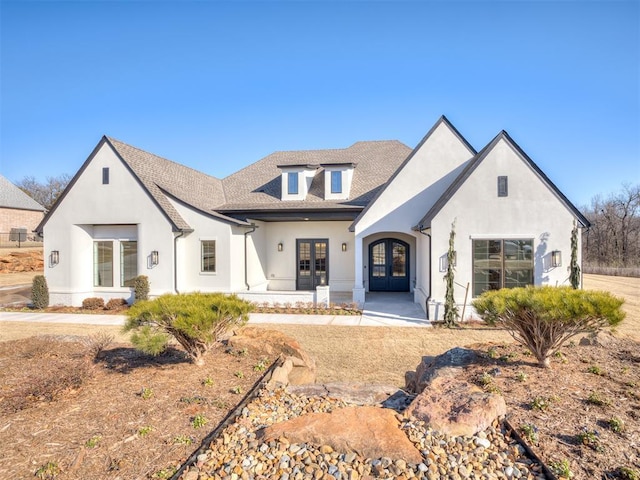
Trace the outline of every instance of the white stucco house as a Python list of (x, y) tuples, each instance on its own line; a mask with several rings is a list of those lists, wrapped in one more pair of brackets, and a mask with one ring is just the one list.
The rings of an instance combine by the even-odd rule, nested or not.
[(503, 130), (478, 153), (443, 115), (413, 150), (398, 141), (362, 141), (343, 149), (276, 152), (221, 180), (104, 136), (37, 229), (44, 235), (47, 279), (52, 303), (79, 305), (85, 297), (132, 298), (131, 281), (137, 275), (148, 275), (152, 296), (168, 292), (209, 291), (236, 292), (255, 301), (295, 302), (312, 300), (316, 294), (348, 292), (355, 302), (363, 302), (368, 291), (407, 291), (432, 319), (441, 318), (445, 293), (444, 274), (451, 224), (456, 223), (456, 302), (463, 304), (487, 289), (527, 285), (568, 285), (568, 268), (572, 225), (587, 228), (588, 221)]

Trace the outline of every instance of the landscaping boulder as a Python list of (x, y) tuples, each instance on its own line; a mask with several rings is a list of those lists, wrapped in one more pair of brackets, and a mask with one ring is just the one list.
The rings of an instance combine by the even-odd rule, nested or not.
[(460, 347), (456, 347), (436, 357), (425, 356), (417, 367), (415, 372), (406, 372), (405, 377), (406, 391), (418, 394), (421, 393), (433, 378), (444, 376), (455, 376), (459, 373), (457, 369), (477, 362), (478, 356), (475, 351)]
[(352, 383), (333, 382), (335, 383), (290, 386), (286, 388), (288, 392), (297, 395), (334, 398), (356, 405), (377, 406), (382, 406), (401, 412), (410, 404), (412, 397), (396, 387), (382, 384)]
[(284, 359), (284, 364), (274, 370), (270, 384), (280, 383), (285, 385), (289, 384), (296, 385), (314, 383), (316, 376), (316, 365), (314, 359), (307, 354), (296, 340), (278, 331), (254, 327), (245, 327), (235, 332), (228, 340), (228, 346), (237, 350), (247, 349), (253, 353), (261, 354), (273, 358), (281, 355)]
[(506, 415), (506, 403), (501, 395), (485, 392), (476, 386), (449, 376), (434, 378), (423, 392), (417, 396), (406, 410), (405, 414), (423, 421), (434, 430), (454, 436), (471, 436), (490, 427), (495, 420)]
[(339, 408), (329, 413), (311, 413), (264, 428), (258, 435), (267, 442), (284, 436), (290, 443), (309, 443), (323, 447), (328, 446), (334, 451), (346, 453), (355, 453), (365, 458), (377, 458), (386, 457), (396, 460), (400, 459), (413, 464), (422, 463), (422, 456), (401, 429), (396, 414), (393, 410), (369, 406)]

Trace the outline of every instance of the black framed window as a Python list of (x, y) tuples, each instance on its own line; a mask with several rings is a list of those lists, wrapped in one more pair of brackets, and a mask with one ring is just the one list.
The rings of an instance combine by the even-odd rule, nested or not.
[(533, 239), (489, 239), (487, 240), (473, 240), (473, 296), (479, 296), (485, 291), (506, 288), (522, 287), (533, 284), (534, 265), (533, 254)]
[(201, 272), (216, 273), (216, 240), (202, 240), (201, 243)]
[(138, 275), (137, 264), (137, 241), (120, 241), (120, 285), (123, 287), (132, 287), (134, 283), (134, 279)]
[(113, 241), (94, 241), (94, 258), (93, 263), (94, 269), (94, 287), (113, 287)]
[(109, 184), (109, 169), (108, 167), (104, 167), (103, 169), (102, 167), (102, 184)]

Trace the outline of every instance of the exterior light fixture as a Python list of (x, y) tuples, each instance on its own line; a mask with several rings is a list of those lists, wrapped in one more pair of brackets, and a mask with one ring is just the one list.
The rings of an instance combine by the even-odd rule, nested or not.
[(551, 266), (554, 267), (560, 267), (562, 263), (561, 258), (561, 251), (557, 250), (555, 250), (551, 252)]
[(278, 252), (282, 252), (283, 250), (283, 244), (281, 241), (279, 244), (278, 242), (277, 248)]
[(159, 261), (159, 253), (157, 250), (153, 250), (155, 251), (152, 251), (150, 256), (151, 258), (151, 265), (154, 266), (158, 265)]
[(50, 254), (50, 265), (53, 266), (59, 264), (59, 251), (57, 250), (53, 250)]
[(341, 246), (342, 251), (345, 252), (347, 251), (347, 243), (345, 242), (343, 242)]

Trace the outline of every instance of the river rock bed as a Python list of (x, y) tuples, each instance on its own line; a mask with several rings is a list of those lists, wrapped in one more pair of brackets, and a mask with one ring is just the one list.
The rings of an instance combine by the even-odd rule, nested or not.
[(272, 391), (262, 390), (256, 398), (246, 406), (232, 424), (226, 427), (205, 452), (199, 455), (195, 464), (189, 467), (182, 476), (182, 480), (203, 480), (216, 479), (235, 480), (264, 479), (293, 480), (312, 479), (316, 480), (407, 479), (510, 479), (545, 480), (541, 466), (527, 457), (524, 448), (515, 440), (504, 434), (498, 422), (483, 432), (471, 437), (451, 437), (425, 428), (424, 423), (398, 414), (399, 426), (424, 457), (420, 464), (410, 464), (401, 459), (381, 458), (364, 458), (354, 452), (338, 452), (328, 445), (315, 445), (307, 443), (291, 443), (284, 437), (266, 442), (260, 440), (259, 431), (265, 427), (313, 412), (329, 412), (351, 405), (343, 400), (325, 397), (310, 397), (289, 393), (282, 389)]

